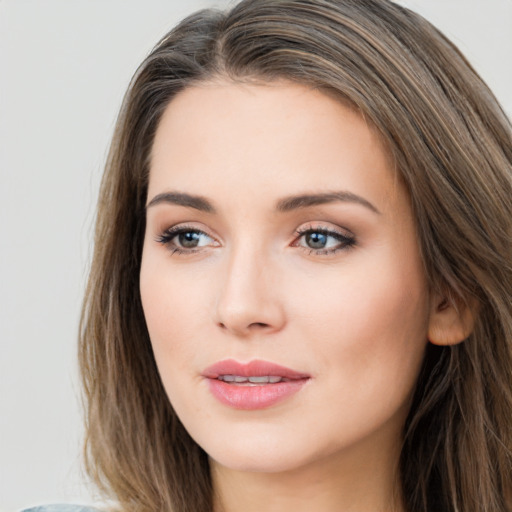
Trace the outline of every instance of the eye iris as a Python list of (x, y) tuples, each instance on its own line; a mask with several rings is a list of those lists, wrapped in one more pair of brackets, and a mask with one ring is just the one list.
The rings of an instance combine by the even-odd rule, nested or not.
[(182, 247), (187, 248), (194, 248), (198, 246), (200, 237), (199, 233), (193, 232), (183, 232), (185, 233), (180, 233), (178, 236), (179, 243)]
[(320, 249), (324, 248), (327, 244), (327, 235), (317, 232), (314, 232), (306, 234), (306, 242), (309, 247), (315, 249)]

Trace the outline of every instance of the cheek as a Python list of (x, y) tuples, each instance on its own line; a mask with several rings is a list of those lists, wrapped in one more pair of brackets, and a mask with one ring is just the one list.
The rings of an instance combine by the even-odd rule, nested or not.
[(205, 309), (205, 294), (201, 284), (202, 279), (188, 279), (186, 273), (180, 272), (171, 272), (170, 267), (166, 258), (156, 258), (150, 253), (143, 255), (140, 279), (140, 288), (142, 304), (148, 330), (158, 366), (162, 370), (162, 365), (179, 364), (183, 357), (174, 357), (194, 350), (190, 341), (198, 329), (198, 325), (201, 321), (201, 315)]
[(344, 329), (353, 324), (363, 326), (362, 332), (375, 327), (381, 329), (387, 326), (386, 330), (398, 322), (405, 327), (409, 322), (423, 324), (428, 310), (428, 301), (426, 287), (421, 270), (415, 265), (402, 264), (391, 256), (387, 258), (372, 258), (368, 263), (354, 259), (346, 264), (317, 274), (313, 282), (309, 276), (300, 280), (294, 275), (294, 289), (290, 291), (289, 296), (299, 308), (303, 309), (304, 318), (317, 322), (318, 326), (331, 327), (335, 330)]
[(340, 372), (325, 372), (334, 377), (372, 388), (376, 393), (379, 386), (389, 386), (396, 380), (396, 390), (401, 388), (408, 393), (414, 384), (423, 356), (427, 341), (428, 313), (428, 297), (421, 266), (416, 262), (401, 261), (391, 254), (387, 258), (379, 256), (378, 263), (347, 264), (345, 268), (335, 271), (323, 281), (325, 286), (316, 287), (306, 296), (297, 292), (289, 295), (295, 298), (296, 316), (302, 318), (301, 326), (302, 338), (316, 344), (315, 356), (323, 368), (331, 368), (336, 365)]
[(167, 395), (175, 410), (188, 412), (189, 417), (201, 416), (196, 404), (197, 400), (190, 393), (190, 387), (182, 384), (197, 379), (192, 363), (197, 356), (198, 348), (194, 341), (201, 329), (197, 326), (202, 320), (200, 313), (205, 311), (204, 293), (197, 281), (187, 278), (184, 272), (171, 272), (167, 259), (155, 257), (150, 253), (143, 256), (140, 279), (141, 298), (147, 326), (155, 359), (160, 376)]

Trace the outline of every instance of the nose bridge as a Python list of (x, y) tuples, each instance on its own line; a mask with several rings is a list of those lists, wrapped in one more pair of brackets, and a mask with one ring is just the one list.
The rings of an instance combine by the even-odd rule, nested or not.
[(246, 335), (256, 330), (274, 331), (282, 327), (284, 320), (284, 312), (273, 284), (276, 271), (276, 263), (267, 249), (248, 237), (239, 240), (233, 245), (227, 258), (221, 279), (217, 308), (217, 323), (224, 328), (240, 335)]

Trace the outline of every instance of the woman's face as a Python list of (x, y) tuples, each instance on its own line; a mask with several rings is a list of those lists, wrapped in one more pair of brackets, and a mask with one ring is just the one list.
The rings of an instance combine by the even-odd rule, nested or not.
[(430, 306), (408, 195), (374, 129), (346, 105), (318, 91), (285, 82), (262, 85), (248, 85), (220, 82), (190, 87), (176, 97), (167, 108), (156, 133), (151, 162), (147, 208), (147, 223), (140, 279), (143, 307), (159, 372), (170, 401), (188, 432), (219, 467), (251, 471), (285, 471), (324, 461), (389, 459), (399, 448), (400, 435), (426, 345)]

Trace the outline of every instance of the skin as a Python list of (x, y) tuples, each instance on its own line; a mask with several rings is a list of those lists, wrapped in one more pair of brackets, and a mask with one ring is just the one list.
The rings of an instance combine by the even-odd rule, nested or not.
[[(143, 307), (158, 368), (169, 399), (188, 432), (210, 457), (217, 510), (230, 511), (402, 511), (396, 476), (402, 428), (431, 329), (444, 333), (442, 317), (448, 314), (428, 292), (408, 194), (397, 175), (391, 159), (375, 130), (355, 111), (328, 95), (293, 83), (245, 84), (222, 81), (190, 87), (179, 94), (167, 107), (156, 134), (152, 154), (148, 194), (147, 221), (140, 280)], [(213, 398), (202, 372), (211, 364), (229, 358), (242, 362), (264, 359), (311, 375), (299, 393), (267, 409), (252, 411), (233, 409)], [(275, 205), (288, 196), (332, 192), (353, 193), (365, 201), (337, 200), (317, 205), (280, 212)], [(199, 196), (209, 201), (215, 212), (153, 199), (168, 192)], [(329, 234), (326, 249), (311, 248), (311, 239), (318, 236), (318, 229), (339, 233), (354, 240), (345, 246)], [(180, 226), (198, 241), (199, 247), (180, 248), (180, 237), (165, 234), (167, 229)]]

